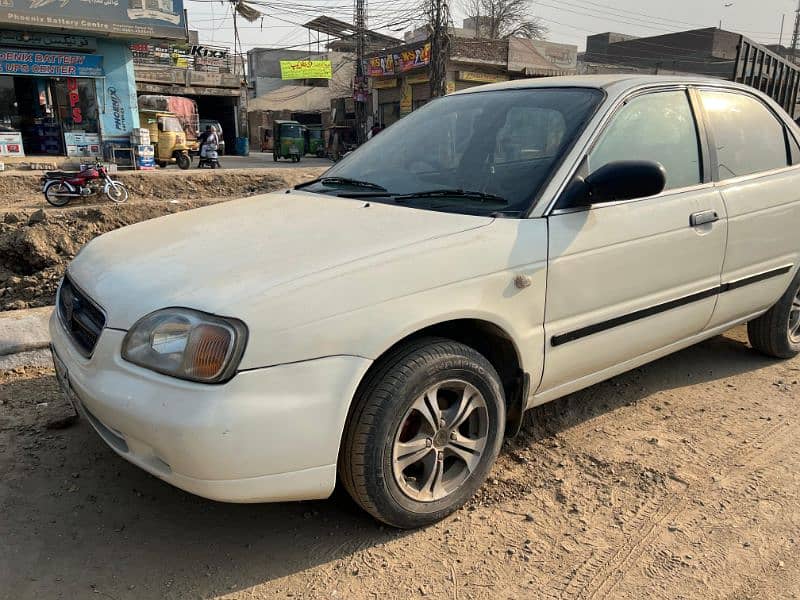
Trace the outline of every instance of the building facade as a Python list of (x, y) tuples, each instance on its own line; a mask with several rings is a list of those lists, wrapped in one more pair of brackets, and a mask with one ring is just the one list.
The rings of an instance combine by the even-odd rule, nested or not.
[[(446, 68), (446, 86), (449, 93), (480, 85), (514, 79), (572, 74), (576, 72), (577, 46), (520, 38), (486, 39), (457, 35), (451, 39), (451, 49)], [(430, 101), (430, 70), (431, 46), (426, 37), (403, 45), (372, 53), (367, 57), (365, 71), (368, 75), (371, 93), (372, 122), (383, 128)]]
[(235, 57), (228, 47), (197, 43), (196, 32), (190, 32), (190, 43), (146, 42), (131, 43), (137, 95), (161, 95), (186, 97), (195, 101), (200, 119), (218, 121), (221, 126), (227, 152), (232, 152), (235, 147), (235, 141), (246, 128), (246, 89), (243, 84), (242, 65), (235, 64)]
[(131, 1), (111, 3), (32, 3), (26, 8), (4, 8), (0, 16), (0, 156), (100, 156), (109, 145), (129, 144), (131, 130), (139, 127), (133, 59), (129, 45), (132, 40), (165, 39), (186, 39), (186, 30), (182, 0), (160, 0), (156, 3)]
[(583, 73), (632, 72), (674, 74), (688, 73), (720, 78), (749, 85), (769, 95), (793, 116), (797, 114), (797, 99), (800, 86), (800, 69), (795, 62), (779, 51), (780, 47), (771, 49), (751, 40), (739, 33), (716, 28), (705, 28), (641, 38), (610, 32), (588, 36), (586, 53), (582, 56), (579, 71)]

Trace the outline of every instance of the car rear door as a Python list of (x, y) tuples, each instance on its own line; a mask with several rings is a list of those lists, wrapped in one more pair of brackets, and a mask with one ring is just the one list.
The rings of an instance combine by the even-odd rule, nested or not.
[(724, 203), (712, 182), (702, 138), (703, 124), (695, 115), (689, 90), (681, 88), (652, 90), (630, 97), (618, 108), (590, 148), (577, 175), (585, 175), (612, 161), (635, 159), (655, 160), (664, 166), (668, 177), (665, 192), (653, 197), (575, 209), (559, 208), (558, 202), (549, 216), (549, 254), (545, 328), (546, 342), (544, 376), (537, 394), (539, 403), (566, 394), (641, 363), (700, 333), (708, 325), (716, 302), (725, 247), (726, 227)]
[(746, 91), (721, 88), (706, 88), (698, 91), (706, 115), (712, 168), (725, 204), (728, 217), (728, 241), (722, 276), (722, 291), (710, 326), (719, 326), (749, 318), (773, 305), (790, 284), (800, 249), (800, 155), (793, 125), (759, 97)]

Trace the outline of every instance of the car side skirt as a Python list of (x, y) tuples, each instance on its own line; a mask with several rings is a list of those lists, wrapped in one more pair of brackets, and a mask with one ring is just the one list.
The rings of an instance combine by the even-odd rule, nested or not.
[(765, 310), (761, 310), (699, 333), (664, 347), (642, 355), (600, 371), (582, 377), (559, 386), (534, 395), (529, 398), (527, 409), (538, 406), (601, 382), (676, 352), (723, 333), (731, 328), (749, 321), (763, 314)]

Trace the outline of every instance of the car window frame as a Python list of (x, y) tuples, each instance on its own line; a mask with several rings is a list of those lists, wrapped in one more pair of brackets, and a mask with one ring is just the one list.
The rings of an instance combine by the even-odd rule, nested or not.
[[(693, 93), (696, 87), (690, 84), (672, 83), (633, 90), (619, 98), (595, 130), (578, 160), (551, 203), (544, 211), (543, 217), (554, 216), (560, 214), (597, 210), (614, 206), (652, 200), (711, 187), (716, 183), (712, 171), (713, 163), (709, 148), (707, 121), (698, 96)], [(648, 95), (681, 90), (686, 96), (695, 124), (695, 134), (697, 139), (700, 171), (700, 183), (662, 191), (657, 195), (593, 205), (563, 208), (559, 206), (571, 181), (586, 167), (588, 157), (602, 138), (620, 112), (634, 99)]]
[[(791, 136), (800, 147), (797, 137), (791, 132), (786, 118), (790, 118), (787, 112), (785, 117), (753, 90), (720, 85), (700, 84), (693, 86), (698, 106), (707, 124), (706, 131), (706, 142), (711, 160), (711, 168), (714, 184), (718, 186), (726, 186), (764, 177), (800, 167), (800, 162), (792, 165), (791, 150), (788, 136)], [(784, 135), (784, 145), (787, 162), (785, 166), (759, 171), (752, 173), (724, 179), (720, 178), (715, 137), (708, 117), (705, 112), (701, 95), (702, 91), (718, 92), (736, 94), (749, 97), (761, 104), (777, 121), (782, 127)]]

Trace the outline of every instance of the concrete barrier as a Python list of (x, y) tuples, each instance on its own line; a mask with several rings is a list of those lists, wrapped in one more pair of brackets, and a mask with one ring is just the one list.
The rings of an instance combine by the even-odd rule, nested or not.
[(46, 349), (49, 345), (50, 340), (48, 326), (48, 322), (54, 307), (46, 307), (13, 311), (0, 312), (0, 357)]

